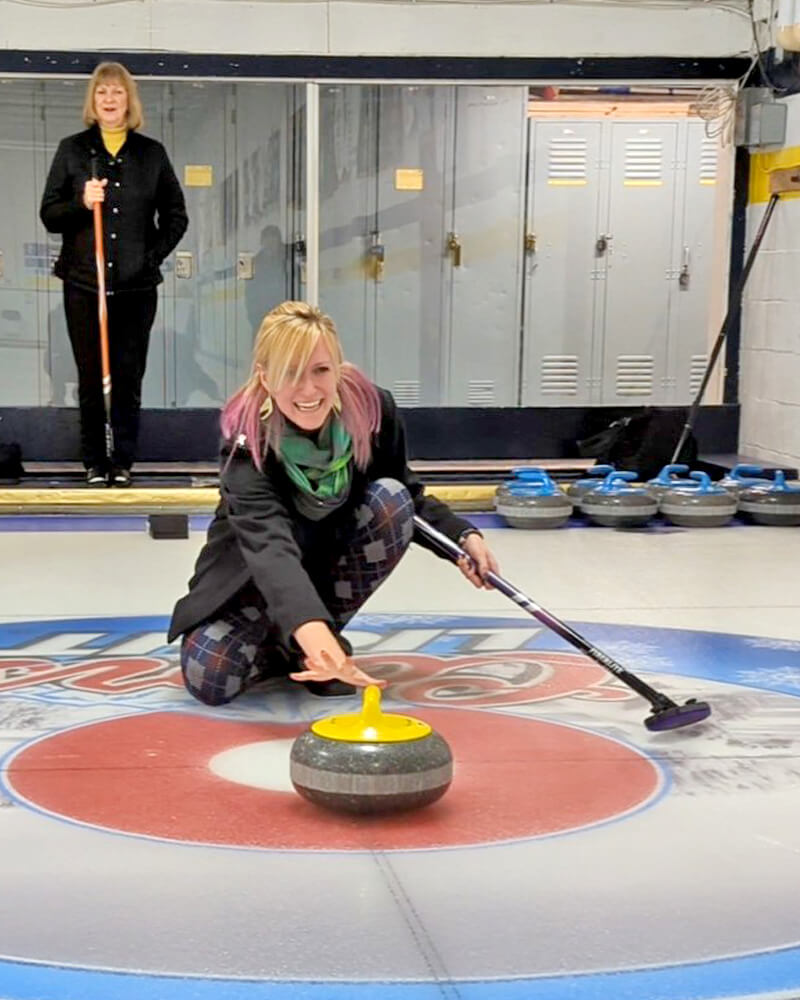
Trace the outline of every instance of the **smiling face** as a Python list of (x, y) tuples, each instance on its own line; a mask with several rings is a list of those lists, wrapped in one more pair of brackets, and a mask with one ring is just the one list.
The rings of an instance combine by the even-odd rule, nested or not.
[(271, 394), (273, 401), (285, 418), (301, 429), (307, 431), (316, 431), (322, 427), (333, 407), (337, 389), (337, 377), (335, 365), (329, 349), (321, 337), (304, 369), (300, 373), (290, 370), (282, 385), (276, 388), (269, 388), (263, 369), (259, 372), (262, 383)]
[(100, 80), (95, 89), (94, 96), (94, 109), (97, 120), (100, 126), (107, 129), (120, 128), (127, 124), (128, 104), (128, 95), (127, 90), (122, 80), (114, 78)]

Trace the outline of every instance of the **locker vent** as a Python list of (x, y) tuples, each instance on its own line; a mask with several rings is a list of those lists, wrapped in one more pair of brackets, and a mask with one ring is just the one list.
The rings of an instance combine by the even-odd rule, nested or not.
[(690, 388), (690, 392), (694, 395), (699, 391), (700, 385), (704, 375), (708, 361), (708, 355), (692, 355), (691, 360), (689, 378)]
[(630, 186), (659, 186), (663, 184), (662, 170), (663, 152), (663, 140), (657, 137), (639, 138), (634, 137), (626, 139), (624, 184)]
[(569, 185), (578, 186), (587, 184), (587, 139), (579, 137), (553, 137), (549, 143), (548, 185)]
[(578, 382), (578, 355), (549, 355), (542, 358), (540, 392), (544, 395), (576, 395)]
[(419, 405), (420, 397), (420, 382), (417, 380), (402, 380), (393, 382), (392, 392), (398, 406), (403, 407), (411, 407)]
[(621, 355), (617, 357), (616, 380), (616, 394), (624, 396), (642, 396), (651, 395), (653, 391), (654, 360), (652, 356), (646, 355)]
[(473, 406), (490, 406), (494, 404), (495, 398), (495, 383), (490, 380), (470, 380), (468, 384), (468, 405)]
[(716, 139), (712, 138), (704, 138), (702, 142), (700, 161), (700, 183), (704, 185), (711, 185), (715, 184), (717, 175), (718, 153), (718, 148)]

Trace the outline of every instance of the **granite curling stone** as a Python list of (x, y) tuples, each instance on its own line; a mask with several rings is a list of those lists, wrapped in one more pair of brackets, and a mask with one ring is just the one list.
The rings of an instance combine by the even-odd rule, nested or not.
[(581, 501), (581, 509), (590, 521), (606, 527), (625, 528), (640, 527), (646, 525), (657, 512), (658, 503), (646, 488), (627, 485), (636, 480), (636, 473), (627, 471), (609, 473), (601, 485), (585, 493)]
[(689, 474), (691, 479), (696, 481), (695, 487), (679, 486), (663, 494), (659, 505), (661, 513), (667, 521), (682, 527), (717, 527), (727, 525), (736, 514), (738, 503), (737, 498), (728, 490), (712, 483), (709, 476), (705, 472), (694, 471)]
[(452, 781), (453, 759), (448, 743), (426, 723), (416, 718), (382, 713), (380, 689), (372, 684), (364, 690), (361, 713), (329, 717), (315, 722), (294, 741), (290, 756), (290, 778), (297, 792), (312, 803), (339, 812), (362, 814), (379, 814), (414, 809), (429, 805), (443, 796)]
[(737, 497), (743, 489), (755, 486), (770, 486), (772, 481), (764, 477), (764, 471), (762, 467), (748, 464), (737, 464), (730, 473), (726, 474), (717, 484)]
[(787, 484), (783, 470), (775, 470), (773, 482), (745, 487), (739, 494), (739, 512), (744, 518), (757, 524), (772, 526), (800, 526), (800, 487)]
[(614, 467), (610, 465), (596, 465), (587, 470), (588, 475), (573, 482), (566, 488), (566, 494), (572, 504), (574, 510), (579, 512), (584, 494), (600, 486), (608, 474), (614, 471)]
[(663, 467), (657, 476), (649, 480), (646, 485), (651, 495), (659, 502), (667, 491), (680, 485), (696, 486), (696, 481), (677, 478), (679, 473), (689, 472), (689, 466), (681, 464), (670, 464)]
[(543, 469), (514, 469), (515, 479), (506, 481), (498, 488), (495, 498), (495, 510), (511, 527), (526, 529), (555, 528), (563, 526), (572, 514), (572, 503)]

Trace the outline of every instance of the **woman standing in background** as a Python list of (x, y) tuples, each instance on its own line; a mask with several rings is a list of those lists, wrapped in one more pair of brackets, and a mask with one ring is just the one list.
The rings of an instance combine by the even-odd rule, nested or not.
[[(87, 87), (82, 117), (88, 129), (62, 140), (52, 161), (39, 214), (49, 232), (62, 234), (62, 248), (53, 272), (62, 279), (67, 328), (78, 371), (82, 459), (89, 485), (130, 486), (138, 434), (142, 387), (150, 333), (157, 310), (157, 286), (162, 280), (160, 265), (182, 238), (188, 223), (183, 193), (163, 145), (138, 133), (144, 119), (135, 81), (123, 65), (105, 61), (95, 68)], [(102, 204), (112, 400), (111, 420), (114, 434), (114, 453), (109, 464), (105, 446), (93, 212), (94, 204)]]

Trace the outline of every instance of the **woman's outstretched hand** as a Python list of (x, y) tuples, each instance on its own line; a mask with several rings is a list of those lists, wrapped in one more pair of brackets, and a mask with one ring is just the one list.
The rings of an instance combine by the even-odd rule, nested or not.
[(303, 682), (338, 679), (355, 686), (362, 687), (373, 684), (383, 687), (386, 681), (374, 678), (360, 669), (342, 647), (337, 638), (325, 621), (313, 620), (300, 625), (294, 632), (294, 637), (304, 654), (303, 664), (305, 669), (289, 675), (292, 680)]
[(325, 650), (321, 650), (315, 657), (308, 656), (304, 661), (305, 670), (288, 675), (293, 680), (302, 682), (313, 681), (323, 681), (338, 679), (355, 686), (362, 687), (369, 685), (385, 686), (385, 680), (375, 678), (358, 668), (351, 657), (345, 656), (341, 662), (337, 663), (335, 657)]
[(470, 558), (462, 557), (457, 564), (463, 575), (476, 587), (486, 589), (492, 589), (492, 585), (484, 579), (489, 570), (499, 574), (499, 566), (495, 557), (486, 544), (482, 536), (475, 532), (466, 536), (461, 545)]

